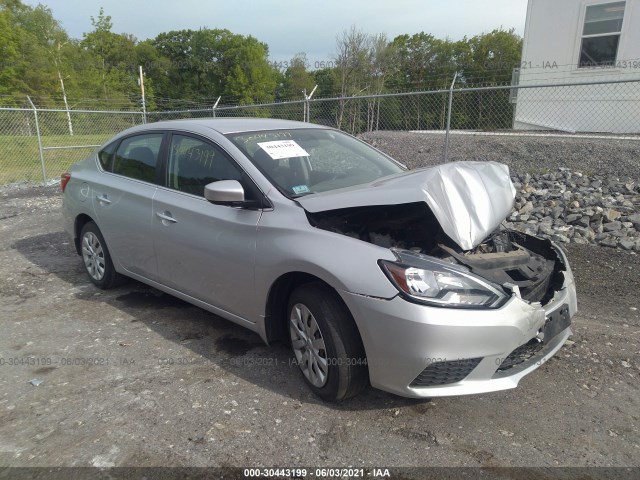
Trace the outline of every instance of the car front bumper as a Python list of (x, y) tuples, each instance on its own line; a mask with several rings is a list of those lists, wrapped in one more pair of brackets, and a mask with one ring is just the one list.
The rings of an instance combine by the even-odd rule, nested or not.
[[(499, 309), (475, 310), (431, 307), (408, 302), (398, 296), (391, 299), (382, 299), (341, 291), (342, 297), (356, 320), (366, 351), (371, 384), (376, 388), (407, 397), (423, 398), (482, 393), (514, 388), (521, 378), (538, 368), (557, 352), (572, 333), (568, 323), (577, 311), (575, 284), (571, 270), (567, 267), (563, 286), (545, 306), (526, 302), (514, 295)], [(538, 344), (535, 338), (540, 337), (547, 321), (560, 316), (564, 318), (560, 331), (556, 330), (555, 335)], [(536, 348), (527, 350), (532, 342)]]

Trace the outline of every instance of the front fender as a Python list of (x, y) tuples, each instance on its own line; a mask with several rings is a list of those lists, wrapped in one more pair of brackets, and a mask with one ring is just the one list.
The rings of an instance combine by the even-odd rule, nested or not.
[(315, 228), (310, 225), (302, 208), (295, 206), (280, 205), (278, 209), (270, 212), (265, 212), (260, 221), (257, 234), (255, 279), (256, 283), (256, 295), (260, 308), (257, 314), (263, 317), (270, 288), (279, 277), (290, 272), (301, 272), (316, 276), (337, 290), (381, 298), (392, 298), (398, 293), (379, 267), (378, 259), (395, 260), (393, 253), (388, 249), (340, 234)]

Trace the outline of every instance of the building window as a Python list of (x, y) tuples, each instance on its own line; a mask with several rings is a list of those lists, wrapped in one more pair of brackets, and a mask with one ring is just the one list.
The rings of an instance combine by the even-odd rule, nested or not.
[(582, 68), (615, 65), (625, 9), (625, 2), (610, 3), (587, 6), (582, 34), (579, 67)]

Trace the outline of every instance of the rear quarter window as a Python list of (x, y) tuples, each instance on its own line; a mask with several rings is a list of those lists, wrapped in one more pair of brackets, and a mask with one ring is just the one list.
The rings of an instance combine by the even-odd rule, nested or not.
[(103, 170), (106, 171), (111, 172), (112, 168), (112, 162), (114, 153), (116, 148), (117, 142), (113, 142), (108, 145), (98, 152), (98, 159)]

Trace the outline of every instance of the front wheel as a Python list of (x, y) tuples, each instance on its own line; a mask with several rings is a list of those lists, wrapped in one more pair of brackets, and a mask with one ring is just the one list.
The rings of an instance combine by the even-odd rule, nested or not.
[(338, 402), (357, 395), (368, 385), (368, 370), (366, 357), (360, 336), (351, 314), (333, 290), (320, 283), (304, 284), (293, 291), (290, 297), (288, 307), (289, 330), (293, 353), (305, 379), (312, 391), (324, 400)]
[(97, 225), (93, 222), (88, 222), (83, 226), (80, 236), (81, 253), (85, 269), (91, 281), (98, 287), (102, 289), (108, 289), (120, 283), (122, 277), (115, 271), (110, 255), (103, 237)]

